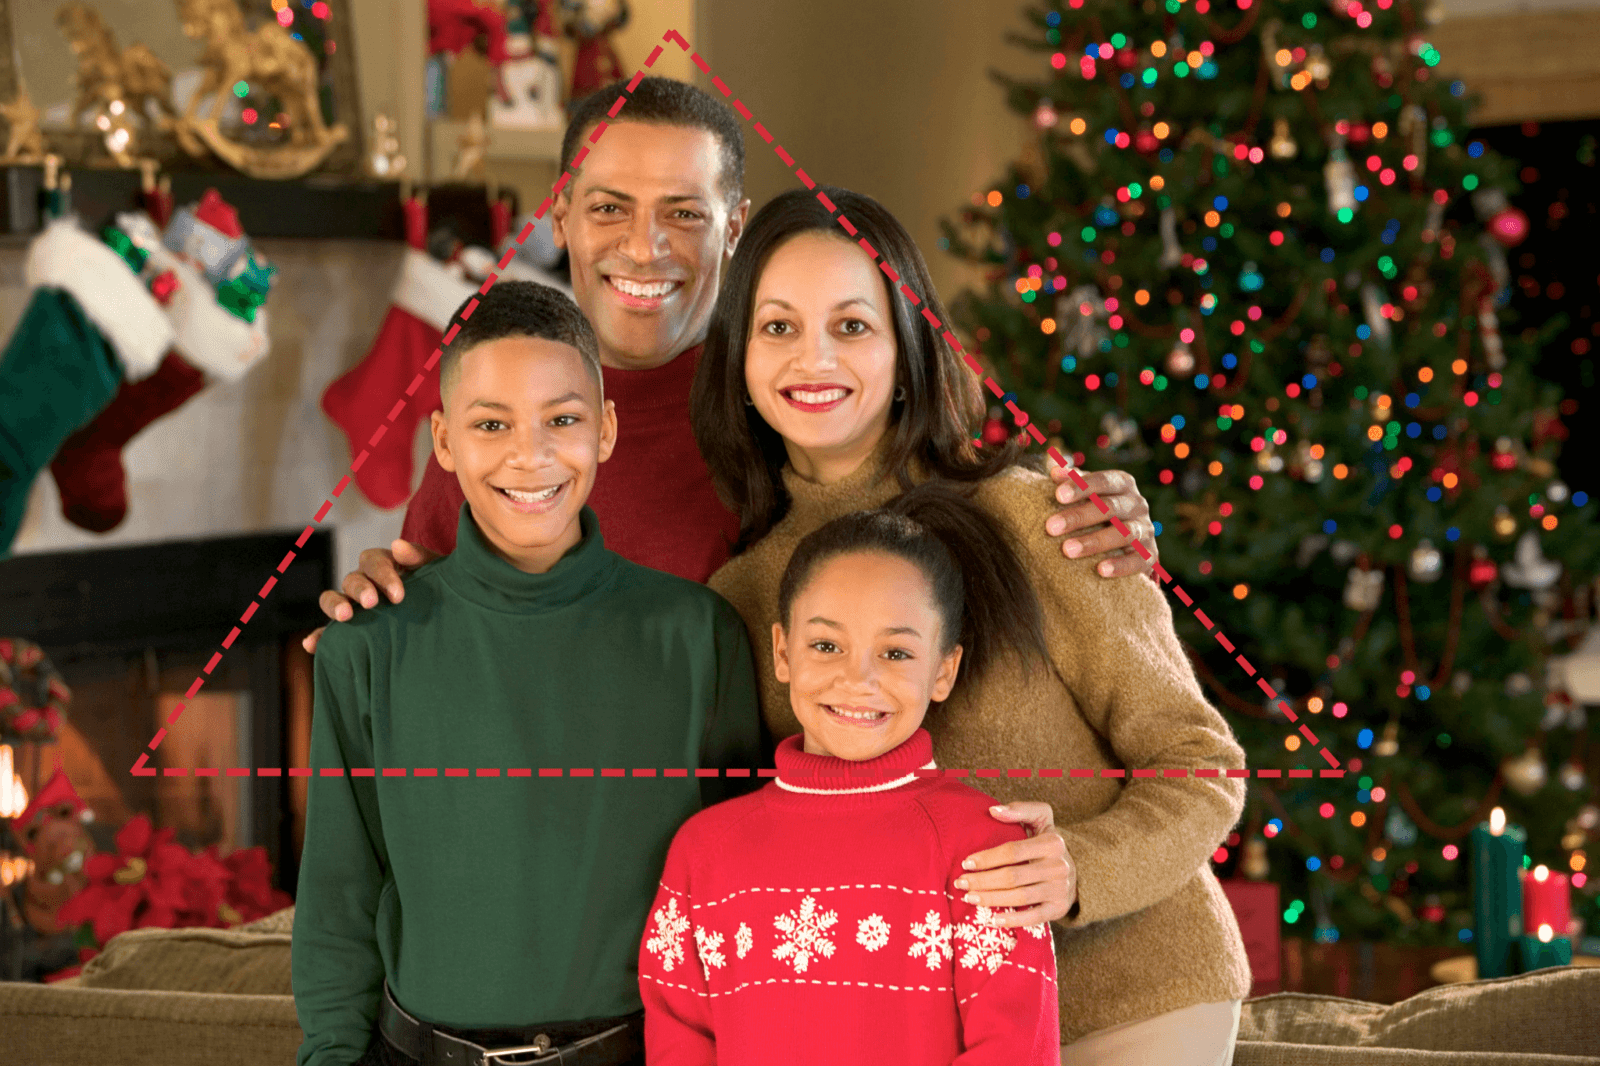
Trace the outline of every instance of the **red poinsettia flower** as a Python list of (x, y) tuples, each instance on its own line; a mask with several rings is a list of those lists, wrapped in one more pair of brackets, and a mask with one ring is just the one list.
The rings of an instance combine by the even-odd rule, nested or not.
[(137, 927), (173, 927), (187, 908), (191, 892), (185, 884), (194, 857), (187, 849), (173, 841), (174, 829), (153, 830), (148, 816), (141, 814), (131, 819), (116, 835), (117, 854), (95, 854), (86, 865), (87, 886), (63, 904), (58, 915), (59, 924), (72, 926), (91, 921), (95, 940), (102, 946), (120, 932)]
[[(293, 900), (287, 893), (271, 886), (271, 864), (264, 847), (256, 846), (234, 851), (221, 860), (230, 874), (226, 897), (222, 905), (222, 914), (229, 924), (235, 924), (254, 921), (291, 905)], [(208, 852), (214, 855), (216, 849), (212, 848)]]

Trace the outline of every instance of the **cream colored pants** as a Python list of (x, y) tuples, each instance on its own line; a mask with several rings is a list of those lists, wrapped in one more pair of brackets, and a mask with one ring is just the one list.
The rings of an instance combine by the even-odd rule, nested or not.
[(1195, 1005), (1139, 1021), (1099, 1030), (1061, 1049), (1061, 1066), (1231, 1066), (1240, 1021), (1241, 1000), (1233, 1000)]

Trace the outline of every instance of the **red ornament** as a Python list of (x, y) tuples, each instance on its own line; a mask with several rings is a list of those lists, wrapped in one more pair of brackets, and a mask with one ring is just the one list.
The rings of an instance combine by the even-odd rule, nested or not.
[(150, 284), (150, 290), (159, 303), (167, 304), (178, 289), (180, 284), (178, 279), (173, 271), (169, 270), (161, 273), (152, 278)]
[(215, 189), (211, 188), (206, 190), (194, 211), (195, 217), (218, 231), (228, 238), (241, 238), (244, 234), (239, 223), (236, 210), (224, 200)]
[(1358, 145), (1366, 143), (1370, 135), (1370, 128), (1367, 124), (1351, 124), (1348, 136), (1351, 144)]
[(1160, 142), (1150, 130), (1141, 130), (1135, 136), (1135, 146), (1138, 151), (1145, 154), (1151, 154), (1159, 150)]
[(1495, 580), (1497, 573), (1497, 566), (1493, 561), (1486, 558), (1474, 558), (1469, 569), (1469, 584), (1475, 589), (1482, 589)]
[(986, 422), (983, 432), (984, 439), (987, 443), (996, 444), (1005, 441), (1009, 435), (1003, 423), (996, 419), (991, 419)]
[(1528, 216), (1521, 210), (1513, 206), (1509, 206), (1489, 219), (1488, 228), (1493, 238), (1506, 247), (1514, 247), (1526, 239), (1530, 228)]
[(1130, 48), (1125, 48), (1115, 53), (1115, 60), (1117, 67), (1123, 70), (1130, 70), (1134, 67), (1136, 59), (1134, 50)]
[(1498, 451), (1493, 454), (1490, 461), (1493, 468), (1497, 470), (1508, 470), (1515, 469), (1517, 465), (1517, 457), (1514, 451)]

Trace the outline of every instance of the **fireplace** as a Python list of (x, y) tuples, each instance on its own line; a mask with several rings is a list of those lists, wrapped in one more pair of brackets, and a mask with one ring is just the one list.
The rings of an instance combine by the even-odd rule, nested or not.
[[(0, 763), (9, 760), (14, 777), (0, 787), (13, 800), (17, 782), (32, 795), (60, 764), (95, 817), (97, 847), (110, 847), (110, 834), (135, 814), (144, 813), (193, 849), (215, 844), (221, 853), (258, 844), (268, 851), (279, 887), (294, 892), (304, 820), (304, 779), (288, 772), (308, 765), (312, 662), (298, 642), (322, 620), (316, 597), (334, 581), (332, 533), (313, 531), (298, 548), (299, 531), (26, 555), (0, 560), (0, 635), (39, 643), (73, 693), (66, 724), (53, 744), (5, 741)], [(295, 558), (280, 574), (277, 568), (290, 550)], [(166, 732), (153, 752), (148, 746), (162, 727)], [(237, 625), (238, 635), (225, 650), (221, 645)], [(202, 676), (206, 683), (191, 697), (190, 686)], [(175, 722), (170, 719), (180, 701), (185, 708)]]

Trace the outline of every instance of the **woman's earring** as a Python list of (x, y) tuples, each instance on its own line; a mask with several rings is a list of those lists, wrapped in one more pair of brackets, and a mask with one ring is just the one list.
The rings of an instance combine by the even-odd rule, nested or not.
[(906, 391), (903, 384), (897, 387), (893, 396), (895, 401), (903, 401), (906, 396)]
[(745, 405), (754, 406), (753, 401), (748, 392), (745, 394), (744, 401)]

